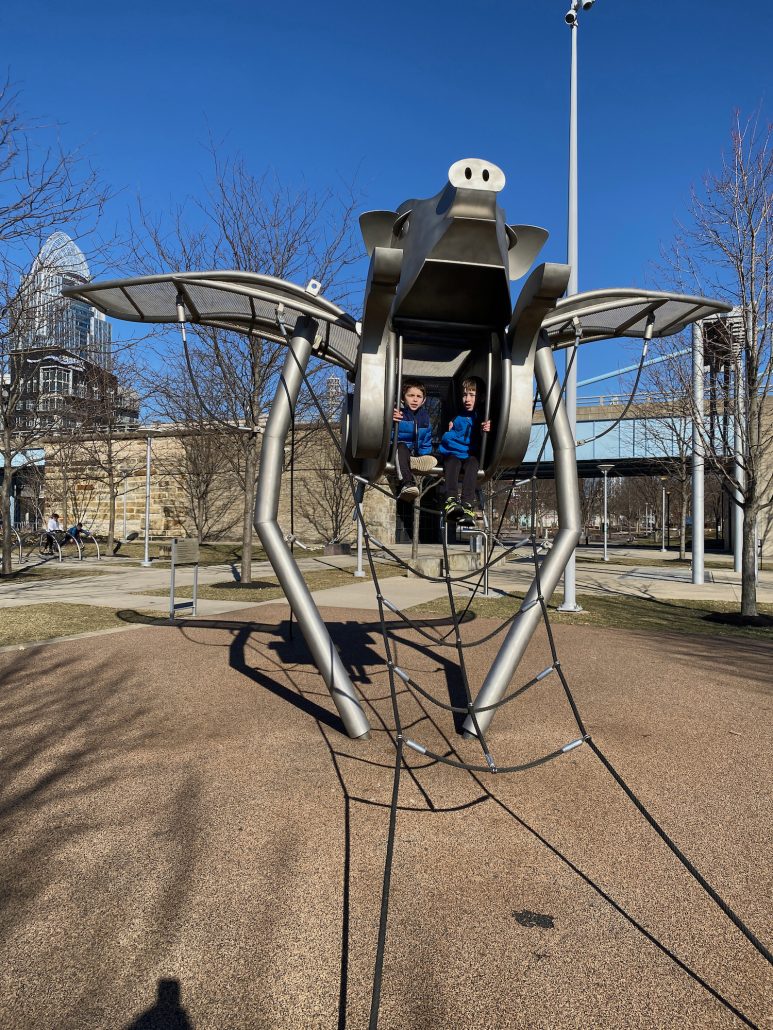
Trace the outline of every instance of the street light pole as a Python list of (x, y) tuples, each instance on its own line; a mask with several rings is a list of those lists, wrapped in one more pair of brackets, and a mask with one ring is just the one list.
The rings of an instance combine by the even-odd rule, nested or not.
[[(588, 11), (596, 0), (571, 0), (570, 8), (564, 18), (571, 32), (570, 99), (568, 206), (567, 245), (567, 262), (570, 266), (570, 276), (567, 289), (567, 297), (578, 293), (578, 174), (577, 115), (578, 101), (577, 78), (577, 40), (579, 10)], [(577, 365), (577, 345), (566, 349), (566, 368), (565, 401), (567, 414), (573, 437), (576, 443)], [(558, 610), (566, 612), (577, 612), (581, 610), (576, 600), (576, 580), (575, 551), (565, 567), (563, 601)]]
[(666, 521), (666, 488), (667, 476), (661, 476), (662, 498), (661, 532), (661, 553), (666, 553), (666, 529), (665, 525)]
[(145, 499), (145, 522), (144, 545), (144, 558), (141, 564), (144, 567), (150, 567), (152, 564), (149, 557), (149, 536), (150, 514), (150, 498), (151, 468), (152, 436), (147, 436), (146, 466)]
[(604, 476), (603, 483), (603, 558), (604, 562), (608, 562), (608, 504), (607, 481), (608, 473), (612, 470), (614, 466), (610, 464), (604, 464), (597, 466)]

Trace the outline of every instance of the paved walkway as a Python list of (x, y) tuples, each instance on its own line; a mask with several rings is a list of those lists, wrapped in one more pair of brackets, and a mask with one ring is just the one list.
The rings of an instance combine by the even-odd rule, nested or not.
[[(323, 608), (323, 616), (362, 695), (374, 731), (370, 741), (348, 741), (298, 633), (288, 638), (285, 606), (275, 603), (244, 613), (102, 637), (98, 649), (72, 641), (0, 655), (0, 834), (0, 1025), (5, 1030), (132, 1030), (188, 1027), (197, 1030), (362, 1030), (368, 1023), (394, 757), (394, 722), (379, 626), (358, 608)], [(401, 784), (379, 1030), (544, 1030), (555, 1027), (612, 1030), (729, 1030), (740, 1025), (732, 1004), (755, 1026), (770, 1026), (771, 970), (658, 839), (586, 745), (521, 775), (474, 775), (408, 751)], [(771, 853), (763, 787), (772, 772), (769, 733), (773, 646), (755, 641), (681, 637), (562, 625), (554, 628), (563, 668), (592, 737), (710, 882), (762, 940), (771, 942)], [(499, 765), (528, 761), (575, 739), (579, 733), (557, 677), (552, 675), (497, 713), (487, 740)], [(458, 737), (451, 716), (403, 688), (398, 701), (407, 735), (437, 753), (481, 763), (479, 745)], [(398, 660), (420, 684), (444, 702), (460, 703), (453, 650), (429, 653), (425, 642), (402, 630)], [(468, 651), (471, 685), (476, 689), (499, 641)], [(522, 682), (549, 663), (544, 634), (527, 652)], [(461, 629), (471, 644), (497, 625), (478, 619)]]
[[(724, 564), (722, 569), (707, 569), (705, 585), (693, 586), (688, 567), (674, 564), (670, 553), (662, 566), (620, 564), (614, 559), (639, 560), (661, 559), (658, 551), (612, 550), (608, 564), (601, 561), (598, 548), (579, 548), (577, 566), (577, 593), (690, 600), (695, 599), (740, 603), (740, 575), (733, 572), (729, 555), (709, 559)], [(169, 589), (170, 569), (112, 564), (112, 559), (84, 561), (78, 568), (91, 568), (99, 575), (67, 578), (0, 582), (0, 608), (33, 604), (81, 603), (119, 609), (130, 607), (162, 613), (168, 612), (168, 596), (155, 596), (150, 592)], [(411, 576), (385, 578), (382, 582), (383, 595), (392, 603), (403, 609), (446, 595), (445, 583), (436, 583)], [(524, 547), (489, 573), (490, 592), (526, 591), (533, 579), (533, 566), (530, 551)], [(319, 605), (375, 611), (378, 605), (372, 582), (355, 578), (343, 585), (314, 592)], [(224, 600), (199, 600), (199, 616), (218, 615), (255, 606), (255, 601)], [(354, 557), (312, 558), (297, 556), (302, 570), (317, 571), (332, 567), (355, 569)], [(198, 582), (203, 585), (233, 579), (233, 569), (230, 565), (201, 566)], [(758, 601), (773, 604), (773, 572), (760, 572)], [(269, 562), (253, 563), (253, 580), (274, 578)], [(185, 568), (176, 571), (179, 588), (192, 585), (193, 570)], [(396, 545), (393, 550), (407, 560), (411, 551), (408, 545)], [(457, 582), (454, 589), (461, 595), (470, 589), (469, 582)], [(424, 547), (422, 553), (440, 553), (440, 549)]]

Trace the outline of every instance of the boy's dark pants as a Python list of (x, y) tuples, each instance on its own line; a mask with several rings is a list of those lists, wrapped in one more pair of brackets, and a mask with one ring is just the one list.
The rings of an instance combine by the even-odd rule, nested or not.
[(448, 497), (457, 497), (460, 471), (462, 475), (461, 503), (466, 506), (471, 506), (474, 502), (477, 485), (477, 478), (480, 464), (479, 459), (476, 455), (471, 455), (464, 460), (454, 456), (443, 456), (446, 492)]
[(412, 471), (410, 467), (410, 452), (408, 446), (403, 443), (398, 443), (397, 448), (397, 458), (398, 474), (403, 485), (413, 485), (414, 479)]

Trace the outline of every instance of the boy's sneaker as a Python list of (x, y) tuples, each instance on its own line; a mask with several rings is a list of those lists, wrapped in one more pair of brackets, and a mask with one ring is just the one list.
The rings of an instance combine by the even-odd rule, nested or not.
[(458, 518), (458, 526), (471, 528), (476, 525), (476, 518), (474, 509), (469, 505), (461, 505), (461, 512)]
[(411, 470), (421, 473), (428, 472), (437, 466), (437, 457), (431, 455), (415, 456), (410, 458), (410, 466)]
[(443, 516), (448, 521), (454, 520), (463, 513), (463, 509), (457, 498), (453, 497), (448, 497), (443, 508)]
[(400, 501), (412, 501), (419, 496), (419, 488), (413, 484), (409, 484), (402, 487), (397, 499)]

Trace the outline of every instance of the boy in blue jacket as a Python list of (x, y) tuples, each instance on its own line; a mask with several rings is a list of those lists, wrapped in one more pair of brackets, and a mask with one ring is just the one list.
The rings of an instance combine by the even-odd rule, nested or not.
[[(476, 377), (464, 379), (462, 386), (462, 409), (449, 424), (448, 431), (442, 436), (438, 451), (443, 460), (447, 498), (443, 512), (446, 521), (457, 520), (460, 526), (475, 526), (474, 501), (481, 455), (482, 433), (491, 431), (490, 420), (482, 421), (476, 407), (482, 382)], [(461, 501), (458, 493), (460, 472), (462, 476)]]
[(397, 426), (397, 464), (401, 487), (397, 499), (402, 501), (413, 500), (418, 496), (419, 490), (414, 481), (413, 471), (427, 472), (437, 464), (437, 460), (432, 454), (432, 433), (429, 415), (423, 406), (426, 399), (426, 388), (422, 382), (408, 379), (402, 383), (402, 406), (393, 411), (393, 419)]

